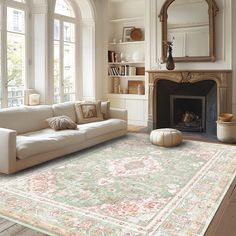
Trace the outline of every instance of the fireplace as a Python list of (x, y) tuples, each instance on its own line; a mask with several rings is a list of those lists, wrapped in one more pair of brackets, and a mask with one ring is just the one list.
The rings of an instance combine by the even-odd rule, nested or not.
[[(217, 109), (217, 87), (215, 81), (211, 80), (206, 80), (200, 81), (193, 83), (186, 83), (188, 82), (178, 83), (173, 81), (167, 80), (158, 80), (155, 90), (156, 92), (155, 112), (156, 124), (155, 128), (173, 127), (172, 120), (172, 108), (175, 109), (173, 114), (179, 116), (174, 118), (179, 120), (181, 115), (186, 115), (185, 119), (189, 118), (195, 115), (195, 121), (201, 122), (201, 127), (198, 128), (190, 127), (194, 124), (186, 123), (185, 127), (174, 127), (184, 131), (193, 131), (206, 132), (210, 134), (215, 134), (216, 132)], [(176, 99), (175, 104), (172, 104), (173, 95)], [(178, 110), (174, 107), (170, 107), (174, 105), (178, 105)]]
[[(165, 127), (174, 127), (179, 128), (180, 122), (176, 122), (177, 117), (174, 117), (175, 112), (171, 111), (171, 101), (173, 97), (178, 98), (176, 102), (180, 103), (184, 101), (180, 99), (186, 98), (184, 103), (194, 102), (190, 97), (194, 98), (201, 113), (197, 112), (186, 107), (185, 108), (182, 115), (189, 115), (193, 116), (195, 120), (192, 122), (186, 123), (184, 127), (180, 127), (180, 129), (193, 131), (204, 132), (212, 134), (216, 134), (216, 121), (219, 114), (223, 112), (232, 112), (232, 73), (230, 70), (218, 71), (207, 71), (209, 70), (201, 71), (156, 71), (150, 70), (152, 71), (147, 71), (149, 75), (148, 122), (149, 130)], [(199, 124), (199, 126), (189, 128), (188, 126), (193, 126), (194, 122)], [(171, 112), (173, 112), (173, 116), (172, 118)], [(192, 114), (184, 114), (188, 112)], [(178, 118), (179, 120), (181, 115), (180, 114)], [(177, 96), (184, 96), (181, 98)], [(194, 106), (192, 104), (190, 108)], [(205, 108), (205, 114), (203, 111)], [(186, 116), (185, 119), (189, 119)]]
[(206, 118), (205, 109), (205, 97), (203, 96), (195, 96), (175, 95), (171, 95), (170, 98), (170, 126), (173, 128), (177, 128), (178, 130), (185, 131), (194, 131), (205, 132), (205, 116)]

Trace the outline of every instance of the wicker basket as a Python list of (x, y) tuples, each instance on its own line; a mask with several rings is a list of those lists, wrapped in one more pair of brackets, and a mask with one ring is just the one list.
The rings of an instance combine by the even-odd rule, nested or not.
[(229, 122), (217, 121), (217, 137), (219, 141), (229, 143), (236, 143), (236, 121)]

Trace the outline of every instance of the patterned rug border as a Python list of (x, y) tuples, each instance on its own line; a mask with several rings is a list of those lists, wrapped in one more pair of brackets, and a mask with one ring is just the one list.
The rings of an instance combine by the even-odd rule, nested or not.
[(228, 184), (227, 183), (227, 187), (224, 189), (223, 193), (219, 199), (218, 203), (213, 210), (211, 215), (209, 216), (209, 220), (205, 225), (202, 230), (203, 234), (204, 235), (209, 227), (210, 223), (212, 222), (213, 218), (216, 214), (219, 208), (222, 203), (222, 202), (224, 199), (232, 184), (235, 182), (236, 185), (235, 179), (236, 181), (236, 173), (235, 173)]
[[(110, 219), (114, 225), (115, 225), (119, 226), (120, 224), (125, 225), (129, 228), (133, 227), (132, 228), (132, 230), (145, 233), (144, 229), (137, 225), (133, 225), (130, 223), (125, 223), (122, 221), (115, 218), (110, 217), (103, 215), (99, 215), (98, 213), (94, 213), (87, 210), (87, 211), (80, 208), (75, 207), (62, 203), (59, 204), (61, 205), (57, 205), (55, 201), (51, 200), (41, 197), (34, 195), (32, 195), (30, 196), (37, 197), (33, 200), (39, 202), (44, 201), (44, 203), (53, 207), (54, 206), (55, 206), (62, 209), (60, 210), (66, 210), (72, 213), (75, 213), (79, 215), (86, 216), (86, 218), (89, 214), (92, 218), (97, 219), (104, 219), (102, 220), (108, 223), (110, 223), (111, 222), (107, 220), (104, 218)], [(11, 190), (10, 191), (4, 190), (0, 190), (0, 192), (7, 192), (10, 194), (15, 194), (31, 200), (33, 198), (24, 193)], [(77, 211), (80, 210), (80, 212)]]

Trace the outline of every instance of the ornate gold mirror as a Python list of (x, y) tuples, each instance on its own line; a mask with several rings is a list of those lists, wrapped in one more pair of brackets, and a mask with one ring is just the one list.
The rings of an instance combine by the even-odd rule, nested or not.
[(215, 61), (215, 17), (219, 9), (216, 4), (215, 0), (166, 0), (162, 8), (159, 16), (162, 27), (162, 62), (166, 62), (167, 58), (167, 42), (169, 41), (173, 42), (173, 53), (174, 61), (179, 62), (194, 62)]

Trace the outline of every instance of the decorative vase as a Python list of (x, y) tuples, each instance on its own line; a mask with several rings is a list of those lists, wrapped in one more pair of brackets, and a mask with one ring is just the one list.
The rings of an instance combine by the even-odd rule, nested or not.
[(174, 61), (172, 55), (172, 42), (167, 42), (168, 52), (168, 56), (166, 64), (166, 68), (169, 70), (174, 70), (175, 66)]

